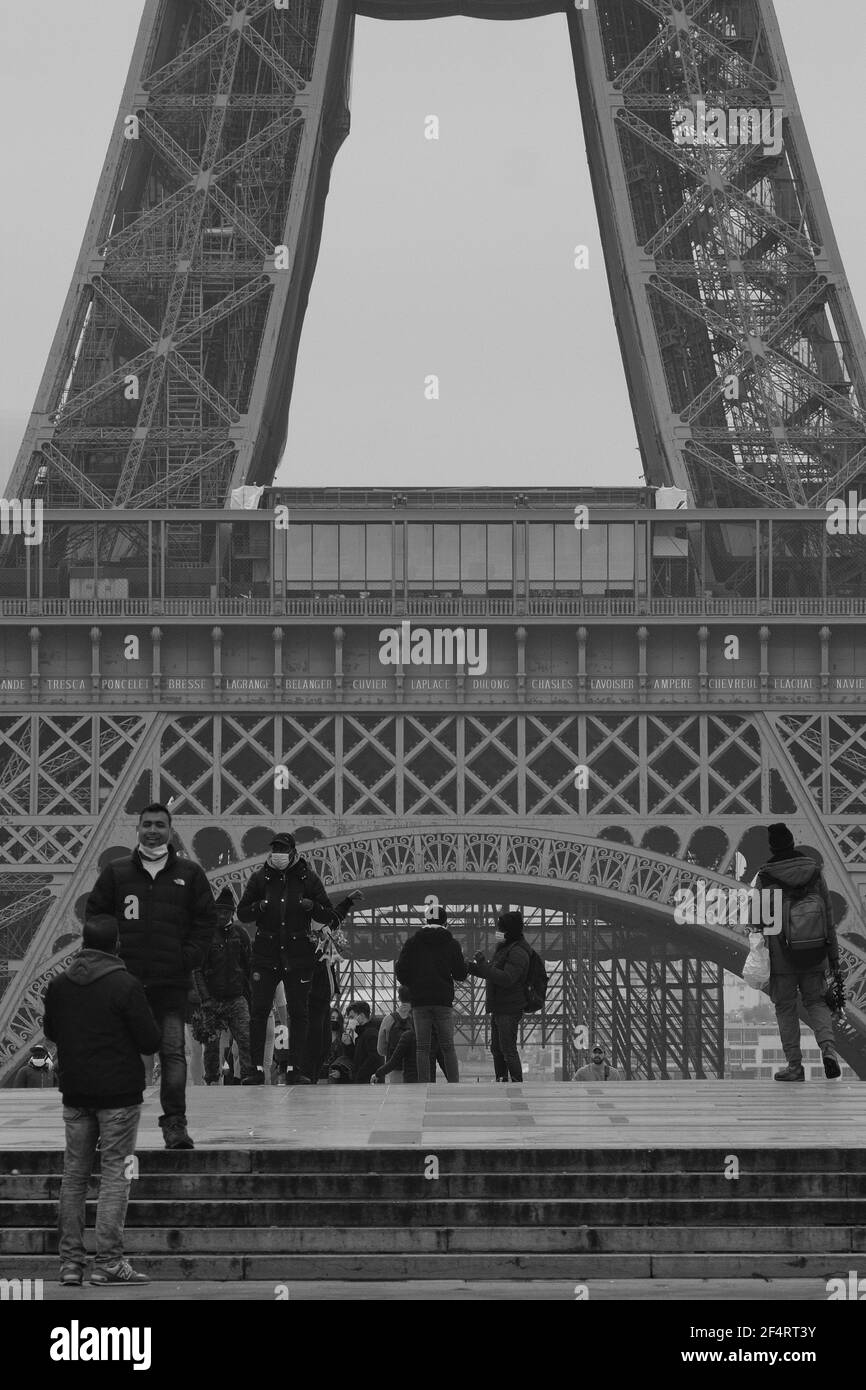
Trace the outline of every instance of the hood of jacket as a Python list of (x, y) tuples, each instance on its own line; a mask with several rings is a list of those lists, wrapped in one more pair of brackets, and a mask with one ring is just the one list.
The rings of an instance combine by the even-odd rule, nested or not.
[(797, 889), (805, 886), (820, 870), (820, 866), (815, 859), (801, 853), (788, 851), (777, 860), (772, 858), (764, 867), (762, 873), (769, 876), (784, 887)]
[(82, 949), (76, 957), (66, 973), (72, 983), (83, 986), (89, 985), (115, 971), (126, 970), (123, 962), (116, 956), (93, 949)]

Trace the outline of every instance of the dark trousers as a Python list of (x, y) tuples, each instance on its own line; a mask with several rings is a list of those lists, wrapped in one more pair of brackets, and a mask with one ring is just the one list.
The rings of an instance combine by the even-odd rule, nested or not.
[(331, 1043), (330, 1012), (331, 1008), (329, 999), (323, 999), (314, 995), (309, 1000), (309, 1018), (307, 1040), (303, 1055), (302, 1072), (314, 1082), (318, 1080), (320, 1071), (328, 1056)]
[[(237, 1045), (242, 1078), (248, 1076), (250, 1069), (250, 1020), (249, 1007), (245, 997), (241, 995), (233, 999), (215, 1001), (218, 1006), (224, 1022), (224, 1026), (230, 1033), (233, 1040)], [(220, 1037), (216, 1037), (204, 1045), (204, 1062), (205, 1082), (216, 1083), (221, 1077)]]
[(518, 1081), (523, 1081), (522, 1067), (517, 1046), (520, 1014), (492, 1014), (491, 1019), (491, 1041), (490, 1046), (494, 1062), (496, 1079)]
[(300, 1070), (305, 1056), (309, 1023), (309, 1000), (315, 961), (290, 963), (283, 967), (271, 967), (254, 964), (251, 974), (252, 995), (250, 1036), (251, 1066), (262, 1067), (268, 1019), (278, 982), (282, 979), (285, 987), (289, 1029), (288, 1049), (289, 1067), (293, 1070)]
[(147, 998), (162, 1035), (159, 1048), (160, 1070), (160, 1102), (164, 1117), (185, 1119), (186, 1112), (185, 1099), (187, 1072), (185, 1038), (186, 992), (154, 986), (146, 988)]

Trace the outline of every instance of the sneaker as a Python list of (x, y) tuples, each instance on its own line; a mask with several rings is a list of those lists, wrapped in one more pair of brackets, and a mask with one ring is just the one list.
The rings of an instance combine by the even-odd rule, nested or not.
[(774, 1080), (779, 1081), (801, 1082), (805, 1081), (805, 1073), (802, 1065), (795, 1067), (789, 1065), (774, 1074)]
[(165, 1147), (172, 1150), (190, 1150), (194, 1148), (194, 1143), (188, 1134), (185, 1117), (173, 1116), (171, 1117), (161, 1117), (159, 1123), (163, 1131)]
[(121, 1260), (110, 1266), (94, 1266), (89, 1281), (91, 1285), (103, 1286), (108, 1285), (138, 1285), (150, 1283), (149, 1277), (134, 1270), (127, 1260)]
[(256, 1067), (247, 1075), (243, 1077), (241, 1085), (265, 1085), (265, 1079), (263, 1067)]
[(825, 1076), (831, 1079), (838, 1078), (841, 1074), (841, 1068), (837, 1057), (831, 1046), (827, 1045), (822, 1050), (822, 1057), (824, 1068)]
[(66, 1264), (61, 1267), (60, 1278), (60, 1285), (80, 1287), (83, 1282), (83, 1268), (75, 1264)]

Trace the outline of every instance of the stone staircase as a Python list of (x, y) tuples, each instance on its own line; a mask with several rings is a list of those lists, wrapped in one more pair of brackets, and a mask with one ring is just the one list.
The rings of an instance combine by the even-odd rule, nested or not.
[[(424, 1177), (434, 1166), (423, 1149), (198, 1149), (189, 1153), (143, 1151), (129, 1206), (125, 1249), (139, 1269), (161, 1280), (434, 1280), (827, 1278), (846, 1275), (866, 1247), (866, 1149), (741, 1149), (739, 1178), (725, 1178), (725, 1154), (717, 1149), (491, 1149), (438, 1147), (439, 1177)], [(63, 1159), (59, 1151), (0, 1151), (0, 1277), (57, 1277), (56, 1207)], [(88, 1204), (88, 1226), (92, 1228), (96, 1204)]]

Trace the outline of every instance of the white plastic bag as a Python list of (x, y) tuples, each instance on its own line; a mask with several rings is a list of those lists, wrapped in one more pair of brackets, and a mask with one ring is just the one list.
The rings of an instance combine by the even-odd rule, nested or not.
[(756, 990), (763, 990), (769, 981), (770, 975), (770, 961), (769, 952), (763, 934), (758, 932), (749, 932), (750, 949), (743, 970), (743, 979), (745, 984)]

